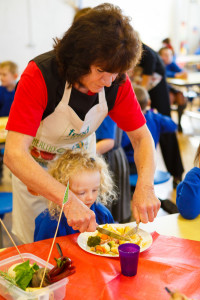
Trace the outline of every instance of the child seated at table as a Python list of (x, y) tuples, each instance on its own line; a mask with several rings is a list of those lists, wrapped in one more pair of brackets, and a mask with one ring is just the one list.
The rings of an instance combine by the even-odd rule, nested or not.
[(11, 106), (14, 99), (15, 90), (17, 77), (18, 77), (18, 67), (14, 62), (10, 61), (5, 61), (0, 63), (0, 79), (1, 83), (0, 90), (0, 117), (8, 116), (10, 111)]
[[(146, 119), (146, 124), (153, 138), (156, 147), (159, 141), (161, 133), (174, 132), (176, 131), (177, 127), (176, 123), (168, 116), (166, 116), (149, 109), (151, 101), (150, 102), (150, 97), (147, 91), (144, 87), (135, 85), (136, 86), (133, 86), (137, 99), (141, 107), (143, 113)], [(137, 172), (134, 160), (134, 151), (128, 136), (125, 131), (124, 133), (123, 131), (122, 140), (122, 146), (126, 154), (128, 161), (129, 161), (130, 171), (131, 174), (137, 173)]]
[[(162, 133), (166, 133), (175, 132), (177, 128), (176, 123), (168, 116), (163, 115), (152, 110), (147, 108), (150, 107), (151, 100), (150, 102), (150, 97), (147, 91), (144, 87), (139, 86), (135, 85), (137, 86), (133, 86), (137, 99), (140, 105), (146, 119), (146, 124), (153, 138), (156, 147), (159, 142), (161, 132)], [(122, 140), (122, 146), (129, 162), (130, 170), (130, 174), (136, 174), (137, 172), (136, 166), (134, 160), (134, 151), (129, 139), (128, 135), (123, 131)], [(161, 205), (162, 209), (163, 209), (169, 213), (174, 213), (178, 212), (177, 207), (170, 200), (166, 199), (161, 201)], [(132, 192), (134, 189), (132, 186)]]
[[(14, 62), (10, 61), (5, 61), (0, 63), (0, 113), (0, 117), (7, 117), (9, 114), (12, 103), (14, 99), (15, 90), (16, 82), (18, 75), (18, 67)], [(2, 179), (3, 165), (3, 151), (0, 151), (0, 183)]]
[[(106, 204), (114, 199), (116, 195), (113, 182), (107, 165), (103, 158), (97, 155), (93, 159), (87, 151), (83, 150), (70, 150), (70, 149), (50, 165), (49, 172), (56, 180), (67, 186), (68, 180), (70, 190), (89, 208), (95, 213), (97, 224), (114, 223), (113, 217), (108, 209), (102, 204)], [(51, 201), (49, 204), (49, 208), (42, 212), (35, 220), (35, 224), (34, 241), (37, 241), (54, 237), (61, 208)], [(63, 236), (79, 232), (68, 225), (66, 217), (63, 212), (58, 230), (57, 236)]]
[(176, 197), (176, 203), (179, 211), (182, 216), (186, 219), (195, 219), (200, 213), (200, 144), (199, 146), (196, 153), (194, 163), (197, 167), (192, 168), (186, 175), (183, 181), (177, 186)]
[[(159, 54), (163, 61), (165, 65), (166, 71), (166, 77), (171, 78), (187, 79), (188, 75), (186, 71), (180, 68), (173, 59), (173, 55), (172, 50), (167, 47), (164, 47), (159, 50)], [(168, 85), (169, 89), (170, 103), (173, 104), (177, 104), (178, 106), (178, 131), (182, 133), (181, 119), (182, 115), (187, 103), (187, 99), (184, 96), (183, 92), (177, 89), (170, 85)]]
[(164, 63), (166, 68), (166, 76), (170, 78), (176, 78), (183, 79), (187, 79), (188, 75), (188, 73), (183, 69), (179, 67), (177, 63), (173, 61), (173, 55), (172, 50), (167, 47), (164, 47), (160, 49), (159, 52), (158, 52)]
[(166, 38), (162, 40), (162, 47), (165, 47), (171, 49), (173, 57), (173, 61), (175, 61), (176, 57), (175, 51), (173, 46), (172, 45), (171, 39), (170, 38)]

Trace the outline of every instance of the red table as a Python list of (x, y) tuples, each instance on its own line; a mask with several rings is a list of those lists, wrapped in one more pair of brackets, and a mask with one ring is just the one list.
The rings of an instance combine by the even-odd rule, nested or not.
[[(66, 288), (66, 294), (65, 299), (70, 300), (92, 300), (97, 299), (106, 300), (121, 299), (142, 300), (169, 299), (169, 296), (163, 287), (167, 286), (170, 290), (178, 289), (190, 297), (200, 299), (200, 286), (199, 282), (200, 274), (200, 242), (184, 239), (174, 237), (164, 236), (154, 233), (153, 236), (154, 241), (151, 247), (140, 255), (137, 275), (133, 277), (126, 277), (121, 274), (119, 259), (115, 258), (100, 257), (86, 252), (78, 246), (77, 241), (78, 234), (57, 238), (56, 240), (61, 246), (64, 255), (69, 256), (73, 261), (76, 268), (76, 273), (69, 277), (69, 282)], [(45, 260), (47, 259), (52, 241), (51, 239), (19, 246), (20, 252), (25, 253), (31, 253)], [(15, 248), (9, 248), (0, 253), (0, 260), (18, 254)], [(54, 264), (54, 258), (59, 256), (55, 245), (50, 263)], [(4, 299), (0, 296), (0, 300)]]

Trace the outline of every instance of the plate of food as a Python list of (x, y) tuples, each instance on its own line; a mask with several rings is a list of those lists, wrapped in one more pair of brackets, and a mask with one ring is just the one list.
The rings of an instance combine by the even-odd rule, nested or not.
[[(78, 237), (77, 242), (80, 247), (87, 252), (96, 255), (110, 257), (119, 257), (118, 248), (119, 245), (125, 243), (132, 243), (140, 245), (140, 252), (144, 251), (150, 247), (153, 241), (151, 234), (139, 228), (136, 234), (130, 237), (129, 241), (121, 239), (117, 239), (107, 235), (103, 234), (96, 230), (95, 232), (87, 232), (81, 233)], [(113, 232), (119, 235), (123, 236), (134, 227), (129, 224), (105, 224), (99, 226), (103, 228)]]

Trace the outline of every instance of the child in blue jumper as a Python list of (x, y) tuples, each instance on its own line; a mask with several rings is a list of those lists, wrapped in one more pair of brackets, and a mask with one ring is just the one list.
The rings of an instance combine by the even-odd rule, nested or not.
[[(181, 79), (187, 79), (188, 75), (188, 74), (185, 70), (180, 68), (173, 59), (173, 57), (172, 50), (167, 47), (164, 47), (159, 50), (159, 54), (163, 61), (165, 65), (166, 71), (166, 77), (176, 78)], [(178, 106), (178, 131), (182, 133), (181, 118), (184, 110), (187, 104), (187, 99), (184, 95), (182, 91), (177, 89), (172, 86), (168, 84), (170, 100), (170, 104), (177, 104)]]
[[(69, 150), (50, 165), (49, 173), (58, 181), (67, 186), (68, 180), (70, 190), (87, 206), (95, 213), (97, 224), (114, 223), (113, 217), (108, 209), (102, 204), (106, 204), (115, 198), (115, 193), (112, 179), (107, 166), (103, 158), (99, 156), (92, 158), (88, 152), (84, 150)], [(60, 211), (60, 207), (51, 201), (49, 204), (49, 208), (36, 217), (35, 224), (34, 241), (37, 241), (54, 237), (58, 221)], [(78, 230), (74, 230), (68, 225), (66, 217), (63, 212), (58, 230), (57, 236), (63, 236), (79, 232)]]
[[(150, 97), (147, 91), (144, 87), (135, 85), (137, 86), (134, 86), (134, 90), (138, 101), (140, 105), (146, 119), (146, 124), (153, 138), (156, 147), (158, 143), (160, 138), (160, 134), (163, 133), (175, 132), (177, 128), (177, 126), (175, 122), (169, 117), (161, 114), (160, 113), (156, 113), (150, 109), (148, 110), (149, 105), (150, 107)], [(136, 167), (134, 161), (134, 151), (127, 134), (123, 131), (122, 140), (122, 146), (126, 154), (128, 161), (129, 161), (130, 171), (131, 174), (137, 173)]]
[(0, 63), (0, 79), (1, 83), (0, 88), (0, 117), (7, 116), (9, 115), (10, 110), (12, 103), (14, 99), (15, 90), (17, 77), (18, 77), (18, 67), (14, 62), (10, 61), (5, 61)]
[[(16, 82), (18, 75), (18, 67), (14, 62), (10, 61), (5, 61), (0, 63), (0, 117), (7, 117), (9, 114), (12, 103), (14, 99), (15, 90)], [(0, 151), (0, 183), (2, 179), (3, 165), (3, 151)]]
[(176, 204), (181, 215), (186, 219), (195, 219), (200, 213), (200, 144), (197, 150), (194, 162), (197, 166), (191, 169), (186, 175), (184, 179), (177, 187), (176, 200)]
[[(168, 116), (157, 113), (147, 107), (150, 107), (150, 97), (147, 91), (144, 87), (135, 85), (137, 86), (133, 86), (138, 101), (140, 105), (146, 119), (146, 124), (153, 138), (156, 147), (159, 142), (161, 132), (162, 133), (168, 133), (177, 131), (177, 126), (175, 122)], [(131, 174), (137, 174), (136, 166), (134, 160), (134, 151), (131, 144), (127, 134), (123, 131), (122, 140), (122, 146), (126, 154), (128, 161), (129, 161), (130, 171)], [(161, 201), (161, 207), (169, 213), (174, 213), (178, 212), (177, 207), (170, 200), (166, 199)]]

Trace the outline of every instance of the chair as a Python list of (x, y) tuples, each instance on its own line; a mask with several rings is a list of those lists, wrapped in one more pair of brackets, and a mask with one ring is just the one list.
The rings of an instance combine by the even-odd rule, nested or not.
[[(0, 218), (3, 219), (5, 214), (8, 213), (12, 212), (12, 206), (13, 208), (12, 201), (12, 192), (0, 192)], [(3, 246), (2, 228), (1, 222), (0, 224), (0, 248), (4, 247)]]
[(198, 97), (198, 95), (195, 91), (191, 90), (189, 90), (182, 93), (185, 95), (183, 96), (187, 98), (189, 103), (190, 103), (190, 108), (192, 108), (193, 100)]
[[(161, 184), (166, 182), (170, 179), (170, 175), (171, 176), (169, 172), (158, 170), (156, 170), (154, 176), (154, 185), (159, 184)], [(129, 178), (131, 187), (135, 187), (137, 182), (138, 175), (136, 174), (130, 174)]]

